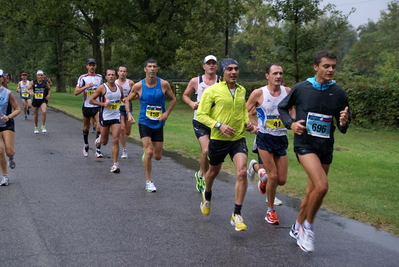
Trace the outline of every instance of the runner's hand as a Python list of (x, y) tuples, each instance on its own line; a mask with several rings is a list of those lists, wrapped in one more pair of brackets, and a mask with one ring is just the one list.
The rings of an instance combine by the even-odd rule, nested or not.
[(227, 137), (229, 138), (233, 136), (234, 136), (234, 135), (236, 131), (236, 130), (229, 126), (224, 124), (222, 124), (221, 128), (220, 126), (220, 131)]
[(348, 107), (347, 107), (342, 111), (340, 111), (340, 120), (339, 118), (340, 125), (341, 127), (345, 127), (347, 125), (348, 121)]
[(129, 112), (128, 115), (128, 121), (133, 124), (135, 123), (135, 121), (132, 114)]
[(305, 120), (300, 120), (298, 121), (297, 121), (291, 124), (291, 128), (294, 132), (295, 134), (302, 135), (302, 134), (306, 128), (306, 127), (301, 124), (305, 122)]

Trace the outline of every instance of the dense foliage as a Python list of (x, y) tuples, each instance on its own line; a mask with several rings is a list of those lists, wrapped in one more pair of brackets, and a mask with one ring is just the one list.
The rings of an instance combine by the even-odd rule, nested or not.
[[(142, 62), (151, 57), (158, 60), (160, 68), (159, 76), (173, 81), (187, 81), (192, 77), (202, 73), (202, 58), (208, 54), (214, 54), (220, 59), (233, 56), (240, 64), (240, 80), (245, 82), (248, 93), (264, 84), (264, 67), (271, 62), (281, 63), (284, 69), (286, 84), (291, 87), (297, 82), (313, 75), (312, 62), (313, 55), (320, 50), (329, 49), (335, 51), (339, 58), (338, 73), (345, 73), (344, 86), (348, 91), (356, 123), (363, 125), (367, 123), (396, 126), (398, 118), (395, 107), (396, 95), (395, 86), (399, 78), (399, 38), (399, 0), (390, 2), (377, 22), (370, 22), (355, 29), (348, 23), (348, 18), (355, 9), (345, 15), (330, 3), (323, 4), (321, 0), (215, 0), (211, 1), (187, 0), (115, 0), (111, 2), (104, 0), (39, 0), (35, 1), (15, 0), (0, 0), (0, 54), (0, 68), (11, 74), (16, 82), (22, 71), (33, 74), (39, 69), (45, 70), (55, 83), (59, 92), (66, 92), (67, 86), (74, 86), (78, 76), (86, 71), (84, 63), (88, 57), (96, 58), (100, 74), (106, 67), (124, 65), (128, 67), (129, 77), (135, 80), (143, 78)], [(246, 81), (260, 81), (252, 83)]]

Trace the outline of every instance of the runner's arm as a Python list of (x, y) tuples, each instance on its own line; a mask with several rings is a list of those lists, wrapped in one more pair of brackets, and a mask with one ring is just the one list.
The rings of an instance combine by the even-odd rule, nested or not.
[(199, 102), (196, 102), (192, 101), (190, 96), (197, 91), (198, 88), (196, 88), (198, 85), (198, 77), (194, 77), (196, 78), (192, 78), (188, 84), (182, 96), (182, 100), (194, 110), (198, 109)]
[(170, 101), (168, 107), (168, 109), (164, 112), (162, 114), (160, 118), (160, 121), (166, 121), (168, 117), (174, 108), (177, 100), (172, 90), (171, 89), (170, 85), (167, 81), (163, 80), (161, 80), (161, 84), (163, 91), (164, 89), (164, 93), (168, 98), (169, 96)]

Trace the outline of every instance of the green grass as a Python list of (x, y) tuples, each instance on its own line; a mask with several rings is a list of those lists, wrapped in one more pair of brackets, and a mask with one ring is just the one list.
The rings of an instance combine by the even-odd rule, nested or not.
[[(388, 231), (399, 237), (399, 182), (397, 176), (399, 172), (399, 133), (393, 131), (373, 130), (368, 130), (356, 127), (352, 125), (349, 129), (347, 134), (343, 135), (337, 131), (335, 135), (335, 144), (334, 159), (329, 171), (329, 191), (323, 202), (323, 208), (374, 226), (380, 229)], [(164, 146), (165, 150), (177, 152), (187, 157), (199, 159), (199, 146), (194, 134), (191, 123), (193, 115), (191, 108), (179, 101), (167, 121), (165, 129), (165, 141)], [(297, 161), (292, 149), (293, 139), (293, 133), (289, 131), (289, 136), (290, 145), (288, 151), (289, 162), (288, 179), (286, 185), (278, 188), (278, 191), (302, 199), (306, 188), (307, 178), (301, 166)], [(76, 117), (81, 118), (82, 95), (76, 96), (69, 93), (53, 93), (49, 102), (50, 106), (61, 110)], [(226, 158), (223, 170), (234, 174), (234, 167), (230, 160)], [(253, 140), (255, 135), (247, 134), (247, 146), (251, 151)], [(133, 108), (136, 121), (139, 108), (139, 101), (133, 101)], [(132, 137), (139, 140), (137, 126), (133, 125)], [(251, 152), (249, 158), (256, 158), (256, 155)]]

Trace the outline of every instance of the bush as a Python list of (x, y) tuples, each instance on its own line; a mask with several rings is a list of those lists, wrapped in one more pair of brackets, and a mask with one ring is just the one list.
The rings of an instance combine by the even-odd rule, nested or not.
[(381, 127), (379, 126), (392, 127), (399, 127), (399, 110), (398, 106), (399, 100), (399, 90), (397, 87), (397, 83), (392, 80), (388, 81), (383, 79), (372, 82), (368, 81), (363, 77), (357, 77), (341, 84), (344, 88), (347, 94), (352, 114), (352, 122), (359, 126), (370, 128)]

